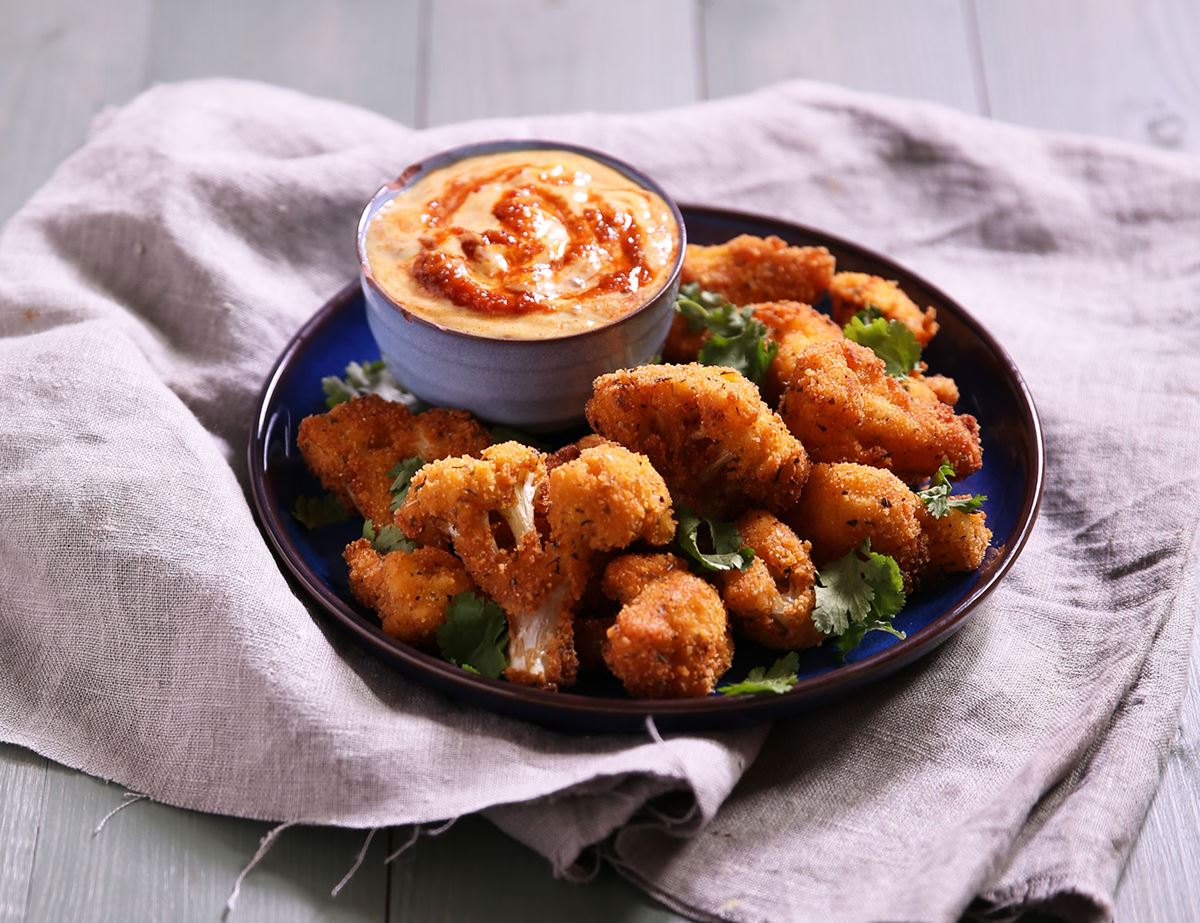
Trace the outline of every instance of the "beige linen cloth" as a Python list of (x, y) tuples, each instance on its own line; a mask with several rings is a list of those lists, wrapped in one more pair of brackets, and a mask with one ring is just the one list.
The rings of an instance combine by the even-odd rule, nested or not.
[[(256, 84), (220, 81), (157, 87), (99, 121), (90, 139), (8, 225), (0, 241), (0, 727), (0, 738), (176, 806), (257, 818), (365, 827), (433, 821), (482, 810), (565, 872), (592, 843), (633, 880), (686, 914), (734, 920), (951, 920), (967, 910), (1069, 903), (1081, 917), (1104, 919), (1177, 723), (1193, 617), (1187, 563), (1200, 507), (1200, 368), (1195, 333), (1200, 316), (1200, 161), (1104, 141), (1039, 134), (927, 106), (795, 82), (749, 96), (654, 114), (505, 120), (416, 132), (354, 108)], [(246, 502), (243, 453), (260, 386), (276, 355), (302, 322), (355, 274), (354, 223), (371, 191), (417, 157), (465, 140), (527, 135), (592, 144), (643, 167), (682, 201), (729, 206), (801, 221), (869, 244), (912, 266), (964, 302), (1010, 349), (1036, 396), (1046, 431), (1049, 472), (1040, 522), (1019, 563), (956, 639), (902, 675), (819, 712), (761, 729), (699, 735), (569, 737), (458, 705), (402, 679), (309, 609), (280, 573)], [(681, 791), (691, 809), (674, 822), (648, 802)]]

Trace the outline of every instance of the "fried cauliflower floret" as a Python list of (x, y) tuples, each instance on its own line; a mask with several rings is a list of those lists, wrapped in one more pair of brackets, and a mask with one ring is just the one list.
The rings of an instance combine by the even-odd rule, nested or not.
[(652, 466), (665, 480), (675, 502), (716, 514), (755, 505), (773, 509), (789, 507), (798, 497), (810, 466), (804, 447), (763, 402), (757, 388), (742, 375), (730, 369), (693, 364), (681, 366), (645, 366), (598, 377), (585, 413), (596, 432), (648, 457)]
[(746, 571), (732, 571), (722, 574), (722, 596), (730, 616), (743, 635), (767, 647), (784, 650), (808, 648), (819, 645), (826, 637), (811, 623), (815, 600), (815, 569), (811, 560), (809, 543), (800, 540), (788, 526), (766, 510), (754, 510), (742, 516), (736, 524), (743, 541), (754, 550), (755, 556)]
[[(842, 329), (826, 315), (807, 304), (797, 301), (773, 301), (747, 305), (755, 311), (753, 316), (768, 328), (770, 339), (780, 344), (780, 353), (788, 349), (795, 351), (812, 342), (828, 339), (839, 339), (843, 337)], [(705, 329), (694, 331), (685, 317), (677, 313), (663, 349), (663, 357), (669, 363), (684, 363), (696, 361), (703, 346), (711, 334)], [(772, 369), (780, 362), (778, 354)]]
[(359, 539), (345, 547), (344, 558), (349, 568), (350, 589), (355, 598), (364, 605), (375, 610), (381, 619), (383, 631), (398, 640), (421, 647), (433, 647), (437, 631), (444, 621), (446, 607), (455, 595), (473, 590), (475, 586), (458, 559), (446, 551), (425, 546), (411, 552), (395, 551), (381, 556), (367, 539)]
[(959, 398), (959, 392), (954, 379), (941, 375), (927, 376), (915, 373), (899, 382), (909, 394), (916, 398), (932, 402), (940, 402), (952, 407), (956, 404)]
[(676, 698), (702, 696), (711, 693), (732, 662), (733, 648), (726, 612), (717, 591), (708, 583), (688, 573), (672, 572), (653, 581), (618, 613), (615, 623), (608, 631), (603, 653), (605, 661), (632, 696), (650, 698)]
[(681, 273), (682, 283), (698, 282), (702, 289), (718, 293), (734, 304), (740, 306), (770, 301), (791, 300), (812, 303), (828, 289), (834, 275), (835, 260), (825, 247), (795, 247), (775, 236), (763, 238), (749, 235), (741, 235), (723, 244), (712, 246), (688, 245)]
[(841, 272), (833, 276), (829, 289), (834, 319), (843, 326), (858, 312), (872, 306), (880, 310), (885, 318), (898, 321), (908, 327), (921, 345), (926, 345), (937, 332), (936, 310), (930, 307), (923, 312), (903, 291), (895, 281), (863, 273)]
[(587, 546), (595, 550), (611, 550), (625, 547), (639, 539), (655, 546), (671, 542), (675, 532), (668, 487), (646, 457), (614, 443), (583, 448), (578, 458), (556, 467), (549, 473), (548, 518), (553, 535), (565, 537), (574, 533), (585, 533)]
[(606, 597), (622, 604), (629, 603), (652, 582), (671, 572), (687, 572), (688, 568), (683, 559), (672, 553), (655, 554), (634, 554), (617, 557), (606, 566), (600, 588)]
[(391, 482), (388, 472), (401, 459), (416, 456), (430, 460), (456, 455), (475, 455), (491, 443), (487, 430), (466, 411), (433, 409), (415, 415), (402, 404), (388, 401), (376, 395), (368, 395), (339, 404), (327, 413), (310, 416), (301, 421), (296, 441), (307, 465), (326, 488), (364, 516), (378, 522), (390, 522)]
[[(573, 614), (595, 565), (596, 554), (640, 540), (663, 543), (675, 533), (665, 484), (645, 459), (617, 445), (591, 444), (576, 458), (547, 471), (544, 455), (511, 441), (485, 450), (480, 458), (449, 458), (425, 466), (414, 476), (406, 499), (395, 520), (408, 537), (427, 544), (451, 544), (471, 577), (507, 614), (510, 635), (506, 676), (514, 682), (553, 688), (573, 682), (577, 665), (573, 639)], [(537, 499), (545, 492), (545, 524), (540, 526)]]
[(982, 510), (970, 513), (952, 508), (943, 518), (934, 518), (922, 504), (921, 523), (927, 541), (929, 558), (926, 570), (926, 578), (934, 578), (946, 573), (974, 571), (981, 563), (993, 536), (986, 524), (986, 515)]
[(957, 415), (944, 403), (914, 397), (898, 381), (886, 375), (884, 363), (869, 349), (846, 339), (813, 344), (798, 354), (779, 405), (780, 415), (816, 462), (855, 462), (889, 469), (906, 482), (917, 483), (933, 475), (941, 464), (948, 461), (963, 478), (979, 470), (983, 462), (977, 421), (972, 415)]
[(853, 463), (821, 464), (814, 465), (800, 502), (785, 518), (796, 534), (810, 540), (813, 563), (819, 568), (841, 557), (870, 539), (872, 550), (895, 558), (909, 589), (927, 564), (928, 551), (921, 518), (924, 504), (902, 481), (886, 470)]
[(841, 340), (844, 336), (842, 329), (827, 316), (809, 305), (798, 302), (776, 302), (755, 305), (755, 317), (759, 319), (770, 329), (772, 338), (778, 345), (778, 351), (769, 369), (763, 388), (767, 401), (773, 405), (777, 403), (787, 382), (794, 373), (796, 356), (813, 343)]

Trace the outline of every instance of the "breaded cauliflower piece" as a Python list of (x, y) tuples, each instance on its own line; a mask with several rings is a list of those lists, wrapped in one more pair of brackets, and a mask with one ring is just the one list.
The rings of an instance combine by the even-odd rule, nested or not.
[[(797, 301), (773, 301), (747, 305), (754, 310), (754, 318), (762, 322), (770, 331), (770, 338), (780, 344), (780, 354), (789, 349), (795, 351), (810, 342), (826, 339), (840, 339), (843, 335), (841, 328), (826, 315), (807, 304)], [(685, 363), (697, 361), (701, 348), (711, 335), (708, 330), (693, 331), (686, 318), (676, 314), (663, 349), (663, 358), (670, 363)], [(780, 362), (778, 354), (771, 370)]]
[(921, 345), (925, 346), (938, 331), (935, 308), (929, 307), (923, 312), (900, 288), (897, 282), (869, 274), (853, 272), (840, 272), (833, 276), (829, 289), (834, 319), (843, 326), (858, 312), (872, 306), (880, 310), (885, 318), (898, 321), (908, 327)]
[(789, 508), (799, 496), (810, 465), (804, 447), (762, 400), (757, 388), (737, 371), (693, 364), (678, 366), (645, 366), (598, 377), (585, 413), (596, 432), (647, 457), (666, 482), (675, 501), (714, 514), (743, 510), (752, 505), (775, 509)]
[(902, 387), (915, 398), (932, 402), (940, 402), (952, 408), (957, 402), (960, 395), (954, 379), (941, 375), (932, 375), (928, 376), (915, 372), (907, 378), (900, 380)]
[[(506, 677), (522, 684), (555, 688), (572, 683), (578, 665), (573, 640), (573, 613), (594, 568), (596, 554), (638, 540), (668, 542), (675, 532), (665, 484), (644, 459), (618, 446), (590, 445), (578, 457), (547, 472), (544, 455), (512, 441), (485, 450), (480, 459), (452, 458), (428, 464), (414, 476), (404, 505), (397, 511), (396, 522), (409, 537), (421, 542), (452, 545), (472, 578), (507, 614), (510, 635)], [(545, 523), (539, 523), (537, 498), (545, 492)]]
[(298, 429), (297, 444), (307, 465), (326, 489), (334, 493), (349, 507), (356, 509), (366, 518), (385, 523), (391, 520), (391, 478), (387, 473), (399, 460), (415, 456), (430, 460), (456, 455), (474, 455), (489, 445), (491, 440), (487, 430), (465, 410), (433, 409), (415, 415), (403, 404), (387, 401), (376, 395), (367, 395), (339, 404), (328, 412), (303, 418)]
[(603, 653), (605, 662), (633, 697), (674, 698), (703, 696), (711, 693), (732, 662), (733, 646), (725, 610), (717, 591), (702, 579), (684, 572), (671, 572), (653, 581), (618, 613), (615, 623), (608, 631)]
[(934, 518), (922, 504), (921, 523), (928, 546), (928, 562), (924, 576), (928, 580), (947, 573), (972, 571), (980, 566), (993, 535), (986, 524), (986, 515), (982, 510), (970, 513), (952, 508), (943, 518)]
[(675, 526), (667, 485), (646, 457), (614, 442), (582, 448), (578, 458), (555, 467), (549, 472), (548, 519), (552, 533), (562, 540), (567, 536), (585, 536), (586, 546), (593, 550), (611, 550), (623, 548), (639, 539), (653, 545), (667, 544), (674, 538)]
[(730, 616), (743, 635), (767, 647), (784, 650), (809, 648), (821, 644), (827, 637), (813, 626), (812, 617), (815, 600), (815, 569), (810, 556), (810, 543), (800, 540), (789, 527), (766, 510), (754, 510), (742, 516), (736, 524), (743, 541), (755, 551), (755, 557), (745, 571), (730, 571), (722, 574), (722, 596)]
[(350, 589), (355, 598), (364, 605), (375, 610), (381, 619), (383, 631), (398, 640), (421, 647), (434, 647), (438, 628), (444, 623), (446, 607), (455, 595), (474, 590), (475, 586), (461, 563), (454, 555), (438, 548), (422, 547), (411, 552), (395, 551), (381, 556), (368, 540), (363, 538), (349, 544), (344, 551), (344, 558), (349, 568)]
[(982, 457), (978, 423), (972, 415), (956, 415), (951, 408), (940, 402), (913, 397), (898, 381), (886, 375), (884, 363), (869, 349), (846, 339), (812, 344), (798, 354), (779, 405), (780, 415), (816, 462), (856, 462), (889, 469), (906, 482), (917, 483), (932, 476), (943, 462), (949, 462), (963, 478), (981, 469)]
[(895, 558), (909, 589), (925, 568), (928, 558), (927, 542), (922, 527), (923, 502), (901, 481), (887, 470), (852, 463), (814, 464), (800, 503), (785, 517), (794, 532), (810, 541), (812, 558), (817, 567), (822, 567), (859, 547), (865, 539), (870, 539), (872, 550)]
[(620, 556), (612, 560), (604, 570), (601, 590), (606, 597), (622, 604), (629, 603), (652, 582), (671, 572), (688, 572), (687, 564), (683, 559), (672, 553), (655, 554), (633, 554)]
[(687, 245), (681, 273), (682, 283), (698, 282), (702, 289), (718, 293), (735, 305), (741, 306), (763, 302), (789, 300), (811, 303), (818, 299), (829, 287), (834, 275), (835, 259), (825, 247), (792, 247), (775, 235), (764, 238), (749, 235), (741, 235), (723, 244), (713, 246)]

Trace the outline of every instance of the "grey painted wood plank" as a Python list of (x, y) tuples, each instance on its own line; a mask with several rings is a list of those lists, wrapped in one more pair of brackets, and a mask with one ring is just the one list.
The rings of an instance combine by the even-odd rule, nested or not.
[[(123, 789), (51, 764), (46, 777), (45, 807), (38, 839), (26, 916), (28, 921), (97, 921), (126, 920), (217, 921), (236, 878), (273, 825), (184, 811), (145, 801), (132, 804), (109, 820), (99, 836), (92, 833), (103, 816), (122, 803)], [(284, 830), (269, 853), (245, 880), (233, 919), (260, 921), (382, 921), (386, 912), (385, 834), (375, 836), (364, 865), (336, 899), (329, 892), (350, 868), (365, 839), (365, 832), (298, 826)]]
[(104, 4), (65, 0), (0, 0), (0, 207), (0, 223), (6, 220), (48, 177), (56, 165), (83, 141), (92, 118), (106, 105), (127, 99), (140, 89), (150, 0), (107, 0)]
[[(439, 837), (423, 837), (394, 863), (390, 905), (390, 920), (456, 923), (465, 920), (570, 920), (574, 923), (609, 923), (660, 923), (683, 919), (632, 886), (607, 867), (591, 883), (579, 884), (551, 878), (548, 862), (479, 817), (467, 817)], [(397, 847), (407, 839), (407, 830), (396, 830)]]
[(607, 0), (603, 4), (590, 0), (440, 0), (428, 3), (427, 81), (428, 93), (422, 124), (440, 124), (466, 119), (588, 109), (631, 111), (691, 103), (700, 93), (699, 64), (696, 53), (695, 9), (691, 0)]
[(1088, 0), (1007, 0), (1001, 3), (975, 0), (982, 62), (993, 117), (1048, 129), (1099, 133), (1173, 149), (1200, 151), (1200, 5), (1191, 0)]
[[(1116, 896), (1116, 918), (1124, 923), (1168, 923), (1194, 918), (1200, 905), (1200, 757), (1200, 631), (1193, 635), (1191, 666), (1181, 717), (1180, 729), (1168, 758), (1161, 784), (1130, 857)], [(1198, 585), (1195, 599), (1196, 611), (1200, 613), (1200, 589)]]
[(716, 97), (746, 91), (781, 79), (804, 78), (833, 82), (855, 89), (926, 99), (974, 112), (981, 111), (981, 91), (971, 57), (970, 24), (961, 0), (911, 0), (905, 3), (881, 3), (874, 0), (844, 0), (834, 3), (818, 0), (702, 0), (702, 28), (708, 95)]
[(189, 0), (156, 0), (151, 24), (146, 72), (146, 83), (219, 76), (261, 80), (367, 107), (410, 125), (416, 115), (418, 60), (417, 0), (358, 0), (352, 3), (330, 0), (207, 0), (201, 4)]
[(41, 815), (47, 770), (45, 760), (29, 751), (14, 746), (0, 745), (0, 921), (20, 920), (24, 915), (37, 845), (39, 820)]

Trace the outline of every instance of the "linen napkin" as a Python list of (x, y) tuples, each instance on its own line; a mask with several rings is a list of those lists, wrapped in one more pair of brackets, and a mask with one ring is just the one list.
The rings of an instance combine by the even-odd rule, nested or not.
[[(158, 87), (108, 115), (0, 236), (0, 386), (10, 399), (0, 419), (0, 737), (172, 805), (263, 819), (367, 827), (430, 821), (482, 810), (566, 874), (591, 844), (633, 880), (686, 914), (734, 920), (952, 920), (967, 908), (1018, 909), (1070, 899), (1080, 916), (1105, 919), (1126, 856), (1154, 790), (1181, 700), (1193, 614), (1186, 588), (1197, 520), (1200, 370), (1190, 338), (1200, 289), (1200, 162), (1108, 142), (1034, 133), (927, 106), (796, 82), (740, 98), (639, 116), (571, 116), (484, 122), (418, 132), (350, 107), (252, 83), (207, 81)], [(308, 609), (280, 573), (246, 504), (243, 450), (261, 381), (289, 335), (354, 274), (353, 225), (369, 193), (416, 158), (462, 141), (503, 136), (545, 137), (594, 145), (645, 168), (682, 201), (760, 211), (857, 239), (911, 265), (964, 302), (1007, 346), (1031, 384), (1046, 431), (1049, 471), (1040, 523), (1018, 564), (956, 639), (916, 666), (839, 704), (767, 729), (667, 737), (565, 736), (452, 703), (397, 676)], [(691, 809), (672, 817), (654, 806), (667, 792), (683, 793)]]

